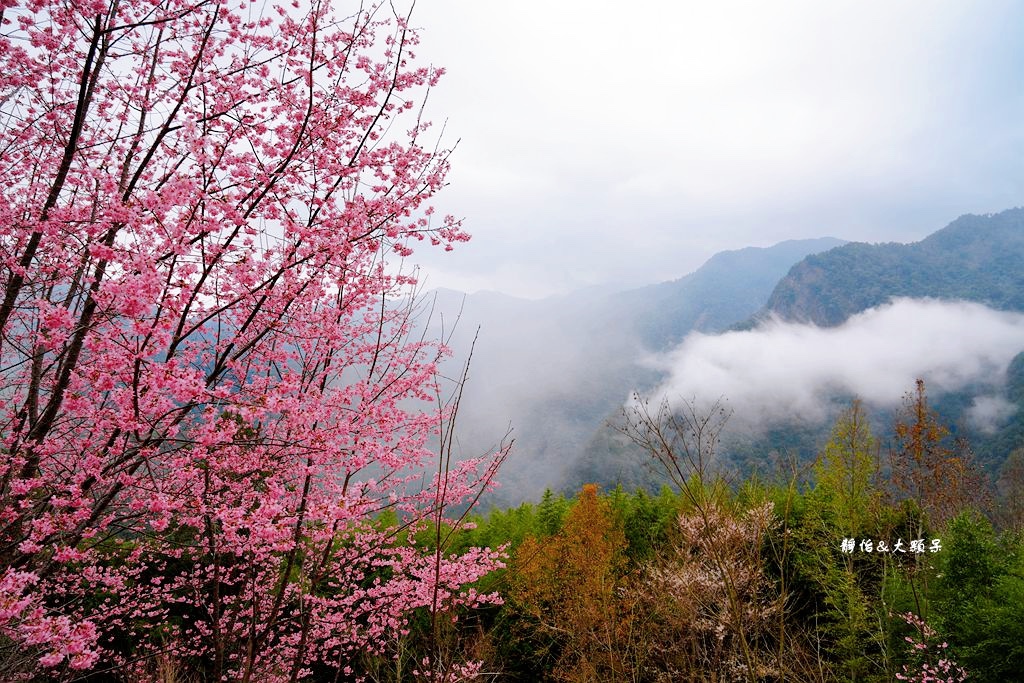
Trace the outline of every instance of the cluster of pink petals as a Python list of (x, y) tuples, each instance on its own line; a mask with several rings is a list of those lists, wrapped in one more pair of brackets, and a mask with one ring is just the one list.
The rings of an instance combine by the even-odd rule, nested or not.
[(51, 616), (39, 603), (38, 596), (31, 590), (38, 582), (38, 577), (32, 573), (7, 570), (0, 579), (0, 634), (10, 638), (16, 638), (26, 646), (39, 646), (39, 664), (44, 667), (52, 667), (66, 663), (71, 670), (83, 670), (91, 668), (100, 656), (95, 647), (97, 637), (96, 625), (87, 620), (74, 621), (66, 615)]
[(904, 640), (910, 644), (913, 651), (923, 658), (919, 665), (913, 666), (903, 665), (903, 672), (895, 674), (898, 680), (916, 683), (960, 683), (968, 679), (967, 672), (944, 653), (948, 646), (946, 641), (935, 642), (937, 634), (922, 618), (915, 614), (908, 612), (900, 615), (907, 624), (914, 627), (919, 637), (905, 636)]
[[(415, 305), (405, 303), (417, 280), (401, 261), (421, 244), (447, 248), (468, 238), (456, 218), (435, 216), (429, 201), (444, 184), (449, 162), (419, 107), (442, 71), (414, 63), (417, 33), (391, 3), (333, 10), (330, 2), (257, 8), (229, 2), (0, 0), (0, 150), (0, 445), (0, 633), (38, 654), (38, 666), (63, 670), (129, 666), (129, 660), (208, 661), (212, 676), (271, 681), (305, 677), (314, 663), (343, 669), (365, 652), (378, 652), (406, 629), (413, 611), (454, 612), (499, 599), (470, 586), (502, 562), (501, 554), (480, 548), (458, 556), (405, 543), (410, 527), (446, 524), (447, 510), (489, 487), (500, 453), (461, 463), (437, 462), (454, 409), (436, 366), (448, 351), (417, 334)], [(445, 670), (472, 676), (473, 664), (446, 663)], [(383, 528), (375, 519), (392, 510), (399, 526)]]

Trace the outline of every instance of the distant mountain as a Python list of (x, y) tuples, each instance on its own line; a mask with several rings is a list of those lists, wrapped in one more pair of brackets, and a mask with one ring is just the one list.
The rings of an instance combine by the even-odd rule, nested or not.
[(431, 333), (450, 333), (457, 317), (459, 323), (451, 339), (456, 364), (465, 360), (478, 327), (479, 331), (458, 421), (459, 440), (463, 456), (478, 455), (497, 442), (511, 425), (516, 443), (513, 455), (503, 471), (499, 501), (509, 504), (539, 495), (546, 486), (558, 486), (576, 469), (591, 437), (634, 389), (651, 387), (659, 380), (658, 372), (643, 362), (651, 353), (667, 350), (691, 331), (717, 332), (745, 319), (763, 307), (776, 282), (802, 257), (844, 243), (839, 239), (789, 241), (768, 248), (749, 248), (716, 254), (698, 270), (677, 280), (626, 291), (588, 290), (532, 302), (491, 292), (466, 295), (448, 290), (436, 291)]
[[(652, 349), (672, 349), (690, 329), (711, 333), (732, 329), (752, 329), (770, 316), (827, 327), (837, 326), (856, 314), (899, 297), (974, 301), (998, 310), (1024, 311), (1024, 209), (1018, 208), (991, 215), (965, 215), (919, 242), (907, 244), (818, 243), (824, 250), (806, 256), (782, 275), (761, 311), (741, 323), (736, 316), (755, 296), (744, 297), (747, 285), (757, 288), (746, 279), (752, 267), (743, 261), (751, 255), (766, 276), (766, 252), (739, 251), (719, 254), (687, 278), (619, 295), (632, 306), (634, 325)], [(932, 395), (932, 405), (956, 436), (968, 438), (980, 462), (994, 475), (1011, 450), (1024, 446), (1024, 348), (1002, 377), (993, 377), (987, 388), (980, 386)], [(811, 459), (826, 439), (830, 425), (810, 422), (795, 413), (788, 422), (765, 425), (758, 434), (742, 434), (742, 427), (731, 430), (721, 448), (728, 464), (746, 472), (765, 467), (774, 453), (796, 453)], [(564, 481), (569, 490), (586, 481), (652, 487), (664, 480), (662, 475), (650, 471), (650, 459), (607, 424), (593, 433), (582, 457)], [(976, 418), (987, 400), (1004, 401), (1000, 420), (981, 425)], [(892, 426), (892, 409), (876, 408), (872, 421), (881, 436)], [(837, 405), (852, 396), (833, 396)], [(998, 398), (989, 396), (995, 387)], [(675, 299), (673, 292), (686, 292)]]
[(883, 303), (894, 297), (927, 297), (976, 301), (1001, 310), (1024, 310), (1024, 207), (990, 215), (965, 215), (920, 242), (908, 244), (875, 244), (851, 243), (805, 258), (793, 267), (774, 289), (763, 312), (789, 320), (812, 322), (824, 326), (837, 325), (853, 314)]
[(710, 333), (720, 332), (756, 313), (780, 279), (799, 261), (809, 255), (827, 251), (847, 242), (831, 237), (786, 241), (767, 248), (752, 247), (717, 253), (697, 270), (679, 279), (628, 291), (612, 297), (611, 308), (627, 319), (650, 349), (660, 350), (677, 344), (691, 331)]
[[(773, 314), (787, 320), (805, 321), (824, 326), (838, 325), (854, 314), (886, 302), (895, 297), (930, 298), (975, 301), (997, 310), (1024, 311), (1024, 207), (987, 215), (964, 215), (919, 242), (904, 244), (874, 244), (850, 243), (820, 254), (811, 255), (795, 265), (779, 283), (759, 317)], [(979, 459), (993, 474), (1013, 449), (1024, 446), (1024, 351), (1011, 363), (1003, 380), (1004, 397), (1014, 408), (1009, 418), (994, 430), (977, 430), (964, 419), (976, 397), (971, 389), (935, 397), (934, 406), (955, 433), (968, 439)]]

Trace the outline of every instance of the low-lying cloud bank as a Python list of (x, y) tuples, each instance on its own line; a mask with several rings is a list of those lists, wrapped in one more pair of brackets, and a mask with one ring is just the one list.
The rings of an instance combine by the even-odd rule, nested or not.
[(831, 417), (834, 396), (854, 394), (872, 405), (896, 406), (918, 378), (925, 379), (930, 395), (976, 386), (985, 388), (967, 415), (982, 429), (992, 429), (1016, 410), (999, 393), (1008, 365), (1024, 348), (1024, 314), (994, 310), (979, 304), (957, 301), (899, 299), (856, 315), (834, 329), (772, 319), (752, 330), (713, 335), (692, 333), (675, 349), (655, 361), (669, 376), (655, 394), (705, 404), (724, 396), (735, 410), (735, 419), (755, 425), (799, 418), (820, 422)]

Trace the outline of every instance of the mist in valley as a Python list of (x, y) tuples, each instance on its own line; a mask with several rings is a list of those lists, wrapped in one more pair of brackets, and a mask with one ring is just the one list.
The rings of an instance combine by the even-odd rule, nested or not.
[(754, 431), (795, 418), (817, 424), (831, 419), (841, 406), (835, 397), (854, 395), (875, 407), (894, 408), (920, 377), (935, 396), (968, 388), (984, 392), (976, 396), (968, 417), (978, 427), (991, 427), (994, 420), (1012, 415), (1013, 408), (1004, 395), (1004, 379), (1009, 364), (1024, 348), (1024, 313), (994, 310), (973, 302), (902, 298), (855, 315), (838, 327), (825, 327), (770, 318), (753, 329), (714, 335), (693, 332), (679, 347), (649, 360), (666, 378), (650, 394), (676, 401), (685, 398), (705, 408), (724, 395), (732, 406), (734, 427)]
[(713, 332), (692, 331), (673, 347), (653, 351), (635, 317), (609, 317), (621, 295), (595, 291), (531, 302), (488, 292), (472, 295), (443, 290), (430, 293), (435, 332), (445, 330), (454, 353), (444, 372), (457, 378), (467, 359), (471, 359), (457, 422), (457, 456), (470, 457), (495, 449), (507, 434), (515, 444), (499, 476), (501, 488), (488, 499), (493, 505), (538, 499), (546, 487), (569, 492), (585, 481), (657, 488), (660, 480), (643, 453), (617, 431), (634, 391), (653, 403), (663, 400), (680, 409), (688, 402), (700, 413), (720, 401), (732, 413), (723, 433), (722, 462), (739, 452), (763, 461), (766, 442), (795, 439), (802, 458), (813, 457), (836, 415), (857, 396), (882, 420), (874, 426), (880, 434), (891, 428), (891, 418), (918, 377), (925, 380), (931, 399), (963, 395), (953, 417), (963, 431), (982, 435), (996, 433), (1018, 410), (1006, 392), (1006, 369), (1024, 348), (1024, 313), (995, 310), (973, 302), (900, 298), (852, 316), (840, 326), (826, 327), (766, 317), (753, 327)]

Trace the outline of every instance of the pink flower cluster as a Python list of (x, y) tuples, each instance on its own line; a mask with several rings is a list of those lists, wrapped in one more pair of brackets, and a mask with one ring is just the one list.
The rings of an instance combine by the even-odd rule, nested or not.
[(44, 667), (52, 667), (65, 663), (73, 670), (82, 670), (91, 668), (99, 658), (95, 645), (98, 629), (88, 620), (74, 621), (66, 615), (51, 616), (38, 602), (38, 596), (31, 591), (38, 582), (38, 577), (32, 573), (7, 570), (0, 578), (0, 634), (16, 638), (28, 646), (40, 646), (39, 664)]
[[(418, 107), (442, 72), (413, 63), (418, 36), (392, 2), (335, 11), (330, 2), (251, 9), (235, 2), (4, 0), (0, 5), (0, 289), (0, 631), (38, 655), (38, 665), (56, 671), (166, 658), (201, 662), (206, 678), (271, 681), (303, 678), (314, 664), (343, 670), (363, 652), (377, 651), (405, 629), (412, 611), (453, 612), (498, 599), (467, 586), (501, 563), (501, 555), (481, 548), (453, 558), (442, 548), (418, 549), (399, 542), (412, 524), (444, 524), (448, 509), (489, 487), (502, 452), (464, 463), (439, 462), (432, 444), (453, 418), (436, 365), (447, 350), (415, 333), (414, 276), (402, 262), (420, 242), (447, 248), (468, 238), (455, 218), (434, 216), (429, 201), (445, 182), (449, 159)], [(375, 519), (393, 510), (399, 527), (385, 529)]]
[(925, 621), (915, 614), (908, 612), (900, 615), (906, 623), (916, 630), (916, 636), (905, 636), (905, 640), (911, 647), (919, 662), (916, 666), (902, 665), (903, 672), (895, 674), (898, 680), (916, 683), (960, 683), (967, 679), (967, 672), (946, 654), (948, 643), (944, 641), (938, 642), (936, 632)]

